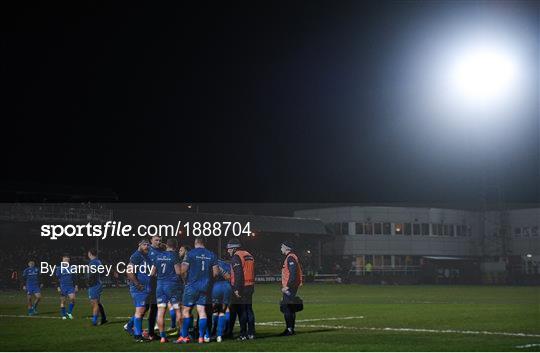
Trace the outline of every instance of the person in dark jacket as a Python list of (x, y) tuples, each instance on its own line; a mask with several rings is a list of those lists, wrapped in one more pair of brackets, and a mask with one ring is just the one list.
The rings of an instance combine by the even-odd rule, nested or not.
[[(227, 245), (227, 251), (231, 258), (231, 276), (230, 280), (233, 294), (231, 300), (231, 312), (238, 314), (240, 325), (240, 335), (237, 340), (255, 339), (255, 317), (252, 306), (252, 298), (254, 293), (255, 273), (254, 268), (255, 264), (253, 256), (248, 252), (242, 248), (239, 240), (233, 239)], [(231, 313), (231, 318), (232, 324), (228, 330), (231, 335), (234, 325), (233, 317)]]

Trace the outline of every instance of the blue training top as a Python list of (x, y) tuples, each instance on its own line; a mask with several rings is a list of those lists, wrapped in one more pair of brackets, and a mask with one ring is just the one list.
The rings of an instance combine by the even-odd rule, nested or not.
[[(146, 287), (148, 286), (150, 282), (149, 278), (150, 274), (149, 266), (151, 266), (151, 263), (147, 255), (144, 254), (137, 250), (131, 255), (129, 262), (134, 265), (137, 265), (136, 277), (139, 282)], [(130, 280), (130, 290), (137, 290), (136, 286)], [(145, 270), (144, 273), (141, 269), (142, 266)]]
[(211, 283), (213, 266), (217, 265), (217, 256), (209, 250), (205, 248), (194, 248), (188, 252), (187, 256), (183, 262), (189, 264), (186, 281), (186, 286), (190, 286), (198, 289), (202, 291), (206, 291)]
[(39, 286), (39, 272), (38, 268), (34, 266), (35, 267), (29, 267), (24, 270), (22, 274), (23, 278), (25, 278), (26, 282), (26, 286)]

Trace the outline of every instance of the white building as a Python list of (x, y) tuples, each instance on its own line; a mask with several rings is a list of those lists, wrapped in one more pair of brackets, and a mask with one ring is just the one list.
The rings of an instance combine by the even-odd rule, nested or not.
[(375, 268), (388, 269), (419, 265), (424, 257), (447, 259), (455, 258), (476, 259), (481, 262), (483, 272), (498, 271), (505, 271), (508, 264), (519, 264), (525, 270), (540, 262), (540, 208), (520, 209), (484, 212), (454, 209), (406, 207), (375, 207), (351, 206), (295, 211), (295, 217), (320, 219), (334, 236), (333, 241), (324, 242), (322, 252), (325, 257), (336, 259), (346, 258), (359, 268), (364, 268), (368, 262)]

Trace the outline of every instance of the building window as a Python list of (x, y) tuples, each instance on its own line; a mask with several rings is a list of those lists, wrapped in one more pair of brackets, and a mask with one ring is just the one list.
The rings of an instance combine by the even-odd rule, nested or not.
[(438, 225), (436, 224), (432, 224), (432, 231), (431, 235), (435, 236), (439, 235), (438, 230)]
[(420, 235), (420, 224), (416, 223), (414, 223), (413, 226), (413, 235)]
[(429, 236), (430, 234), (430, 227), (428, 223), (422, 223), (422, 235)]
[(391, 267), (392, 263), (391, 262), (391, 256), (387, 255), (386, 255), (384, 256), (383, 257), (383, 266), (386, 267)]
[(394, 257), (394, 264), (396, 268), (399, 268), (405, 265), (405, 261), (404, 258), (406, 257), (397, 255), (395, 256)]
[(365, 258), (365, 262), (366, 264), (371, 263), (369, 264), (373, 265), (373, 256), (371, 255), (366, 255), (364, 256)]
[(381, 255), (375, 255), (373, 256), (374, 260), (374, 264), (373, 262), (374, 267), (379, 268), (382, 266), (383, 262), (383, 256)]
[(447, 226), (449, 227), (449, 236), (453, 237), (455, 236), (454, 225), (452, 224)]
[(389, 223), (383, 223), (383, 234), (388, 235), (392, 234), (391, 233), (391, 224)]
[(343, 235), (348, 235), (349, 233), (349, 226), (348, 222), (345, 222), (341, 224), (341, 231)]
[(443, 226), (443, 234), (444, 236), (448, 236), (449, 234), (448, 226), (449, 225), (445, 224)]
[(371, 223), (366, 223), (365, 226), (365, 234), (372, 235), (373, 233), (373, 227)]
[(382, 230), (381, 223), (374, 223), (374, 232), (376, 235), (380, 235), (382, 234)]
[(395, 234), (398, 235), (402, 235), (403, 233), (403, 224), (401, 223), (396, 223), (395, 226)]
[(411, 223), (405, 223), (405, 229), (404, 234), (407, 235), (411, 235), (412, 231), (412, 227)]
[(358, 234), (364, 234), (364, 224), (362, 223), (358, 223), (358, 221), (355, 225), (355, 233)]

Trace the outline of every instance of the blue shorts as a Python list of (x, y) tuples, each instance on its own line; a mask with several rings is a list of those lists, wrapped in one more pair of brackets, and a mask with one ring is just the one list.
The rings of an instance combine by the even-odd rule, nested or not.
[(88, 296), (90, 300), (100, 300), (100, 295), (101, 297), (103, 287), (101, 283), (94, 286), (88, 288)]
[(169, 302), (174, 305), (180, 303), (182, 298), (182, 293), (180, 284), (176, 283), (166, 282), (158, 282), (156, 290), (156, 296), (157, 304), (166, 304)]
[(232, 292), (231, 284), (227, 281), (219, 281), (214, 283), (212, 291), (212, 304), (222, 304), (229, 305)]
[(27, 295), (40, 294), (41, 290), (39, 285), (26, 285)]
[(71, 294), (75, 294), (75, 290), (74, 286), (60, 286), (61, 294), (61, 296), (67, 296)]
[(185, 286), (183, 295), (183, 299), (182, 301), (184, 306), (191, 307), (195, 305), (206, 305), (208, 302), (208, 291), (202, 291), (197, 288), (190, 286)]
[(149, 293), (145, 290), (141, 291), (134, 290), (130, 290), (130, 294), (132, 298), (133, 303), (135, 307), (145, 307), (148, 302), (148, 297)]

